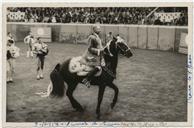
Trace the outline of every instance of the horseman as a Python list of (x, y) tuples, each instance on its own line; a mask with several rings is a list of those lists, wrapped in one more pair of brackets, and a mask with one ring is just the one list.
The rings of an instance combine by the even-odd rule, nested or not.
[(99, 35), (101, 31), (101, 29), (99, 25), (94, 25), (92, 28), (92, 34), (89, 36), (88, 41), (89, 46), (85, 53), (83, 55), (84, 60), (86, 61), (86, 65), (90, 66), (91, 68), (92, 66), (92, 69), (88, 74), (86, 78), (81, 81), (88, 87), (90, 87), (90, 82), (93, 76), (99, 71), (100, 71), (101, 67), (105, 65), (104, 59), (102, 54), (103, 52), (102, 40), (101, 39), (99, 36)]

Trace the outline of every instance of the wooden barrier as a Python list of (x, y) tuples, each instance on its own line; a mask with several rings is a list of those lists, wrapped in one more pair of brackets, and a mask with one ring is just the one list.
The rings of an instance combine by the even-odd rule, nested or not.
[(148, 42), (147, 49), (158, 49), (158, 35), (159, 37), (158, 33), (159, 29), (158, 27), (148, 27), (147, 30), (148, 33), (147, 34), (148, 38)]
[(158, 49), (163, 50), (174, 50), (175, 35), (175, 28), (159, 28), (159, 34), (158, 38), (159, 36), (158, 43)]
[(129, 43), (129, 47), (133, 47), (137, 48), (138, 46), (138, 41), (137, 37), (138, 35), (137, 34), (138, 30), (137, 32), (138, 28), (139, 27), (135, 26), (133, 27), (129, 27), (129, 31), (128, 35), (129, 39), (128, 37)]
[(138, 33), (137, 37), (138, 41), (138, 48), (145, 49), (147, 48), (148, 41), (147, 38), (148, 40), (147, 32), (148, 34), (147, 30), (147, 26), (143, 26), (145, 27), (138, 27), (137, 35)]
[[(101, 29), (102, 29), (100, 37), (102, 38), (103, 42), (106, 42), (106, 37), (109, 32), (112, 32), (114, 36), (115, 35), (119, 34), (120, 36), (124, 38), (129, 45), (131, 47), (144, 49), (165, 50), (175, 51), (178, 52), (178, 50), (180, 43), (180, 39), (181, 33), (188, 33), (188, 27), (166, 26), (155, 26), (145, 25), (147, 26), (141, 25), (107, 25), (101, 24)], [(81, 43), (87, 43), (87, 38), (88, 36), (91, 32), (91, 26), (94, 24), (72, 24), (52, 23), (7, 23), (7, 32), (11, 32), (13, 34), (16, 41), (23, 41), (23, 38), (27, 35), (30, 30), (31, 27), (50, 27), (52, 32), (51, 34), (52, 36), (52, 41), (56, 42)]]

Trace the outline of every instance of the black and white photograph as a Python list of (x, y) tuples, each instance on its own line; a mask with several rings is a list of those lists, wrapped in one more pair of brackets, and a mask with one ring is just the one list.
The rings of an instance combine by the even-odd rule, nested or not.
[[(123, 126), (118, 122), (142, 122), (146, 123), (150, 122), (154, 123), (163, 122), (165, 126), (192, 126), (192, 110), (192, 72), (192, 18), (192, 6), (188, 3), (176, 4), (172, 3), (160, 4), (144, 3), (135, 4), (131, 3), (121, 4), (80, 4), (48, 4), (38, 4), (22, 3), (20, 4), (5, 4), (3, 9), (4, 13), (3, 24), (4, 29), (2, 47), (3, 45), (3, 78), (4, 124), (21, 123), (32, 123), (34, 127), (39, 122), (66, 122), (67, 125), (72, 122), (77, 122), (74, 124), (87, 126), (87, 122), (93, 122), (93, 125), (104, 122), (104, 125), (113, 127), (114, 125)], [(112, 121), (112, 125), (107, 124)]]

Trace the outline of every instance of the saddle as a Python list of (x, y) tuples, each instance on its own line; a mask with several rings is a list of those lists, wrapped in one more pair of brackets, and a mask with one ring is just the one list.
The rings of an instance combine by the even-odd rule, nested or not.
[[(87, 61), (89, 61), (85, 59), (81, 56), (77, 56), (79, 57), (73, 57), (70, 61), (69, 66), (69, 70), (71, 73), (75, 73), (79, 76), (87, 76), (88, 73), (93, 70), (93, 67), (88, 65), (87, 66)], [(102, 70), (100, 67), (101, 70), (94, 76), (99, 76), (101, 74)], [(91, 62), (93, 58), (89, 58), (90, 60)]]

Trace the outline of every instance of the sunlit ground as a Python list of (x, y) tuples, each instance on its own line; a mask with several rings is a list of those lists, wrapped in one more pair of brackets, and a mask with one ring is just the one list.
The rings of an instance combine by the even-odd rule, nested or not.
[[(132, 58), (128, 59), (120, 56), (117, 71), (117, 79), (113, 82), (119, 87), (119, 94), (118, 101), (115, 107), (111, 112), (110, 105), (114, 94), (113, 90), (107, 87), (104, 96), (101, 106), (101, 110), (102, 116), (101, 121), (177, 121), (187, 121), (187, 100), (186, 63), (187, 57), (188, 56), (176, 53), (136, 49), (132, 49), (134, 54)], [(37, 92), (46, 91), (49, 81), (49, 75), (51, 71), (58, 62), (62, 62), (69, 57), (81, 55), (87, 47), (86, 45), (63, 44), (57, 43), (48, 43), (50, 51), (48, 56), (46, 57), (44, 74), (45, 78), (42, 80), (36, 80), (36, 58), (26, 58), (26, 46), (22, 43), (17, 43), (17, 45), (21, 50), (21, 56), (16, 61), (15, 70), (14, 83), (7, 85), (7, 122), (20, 122), (51, 121), (55, 121), (59, 122), (64, 121), (96, 121), (95, 111), (97, 103), (97, 98), (98, 86), (93, 86), (89, 89), (81, 84), (77, 88), (74, 93), (75, 98), (84, 106), (86, 112), (82, 113), (74, 111), (67, 97), (59, 99), (43, 98), (36, 94)]]

